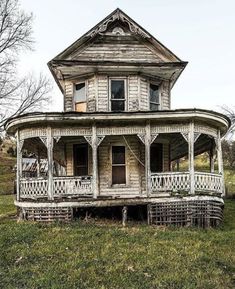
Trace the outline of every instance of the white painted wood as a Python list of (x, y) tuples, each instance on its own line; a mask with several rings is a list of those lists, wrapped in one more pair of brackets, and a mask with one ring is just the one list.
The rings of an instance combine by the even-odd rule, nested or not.
[[(178, 193), (186, 192), (191, 193), (191, 177), (190, 172), (165, 172), (163, 173), (151, 173), (151, 196), (158, 194), (162, 192), (169, 192), (173, 193), (180, 192)], [(199, 192), (203, 192), (218, 193), (223, 194), (223, 178), (221, 174), (216, 174), (201, 172), (194, 172), (194, 191)]]
[(48, 125), (47, 130), (47, 150), (48, 168), (48, 198), (49, 200), (53, 200), (53, 146), (54, 142), (53, 139), (51, 126), (50, 128)]
[[(53, 197), (65, 197), (88, 196), (92, 197), (92, 176), (67, 177), (53, 177)], [(48, 196), (48, 186), (49, 184), (48, 179), (41, 177), (37, 178), (21, 178), (20, 181), (21, 198), (33, 198), (35, 199)]]
[(220, 131), (218, 128), (217, 135), (217, 141), (216, 139), (217, 151), (218, 166), (218, 170), (219, 174), (221, 174), (223, 182), (222, 187), (223, 185), (223, 190), (222, 194), (224, 197), (225, 193), (224, 179), (223, 162), (222, 152), (221, 141)]
[(98, 175), (98, 170), (97, 153), (98, 148), (97, 141), (96, 124), (93, 124), (92, 127), (92, 157), (93, 169), (92, 173), (93, 179), (93, 197), (96, 199), (99, 193)]
[(21, 175), (22, 168), (21, 170), (22, 164), (22, 150), (20, 145), (20, 141), (19, 130), (17, 130), (16, 134), (17, 150), (17, 164), (16, 181), (16, 188), (17, 192), (16, 199), (19, 200), (20, 200), (20, 180), (22, 173)]
[(194, 123), (192, 120), (189, 125), (188, 145), (188, 157), (189, 163), (190, 181), (190, 192), (191, 194), (195, 194), (195, 186), (194, 181), (195, 183), (194, 172)]
[(152, 173), (151, 176), (151, 195), (156, 194), (162, 192), (180, 192), (184, 191), (189, 192), (190, 188), (190, 176), (189, 172), (166, 172), (162, 173)]
[(145, 169), (146, 187), (146, 191), (148, 196), (150, 193), (150, 178), (151, 174), (150, 167), (150, 155), (151, 137), (151, 133), (150, 124), (151, 123), (147, 122), (145, 128)]

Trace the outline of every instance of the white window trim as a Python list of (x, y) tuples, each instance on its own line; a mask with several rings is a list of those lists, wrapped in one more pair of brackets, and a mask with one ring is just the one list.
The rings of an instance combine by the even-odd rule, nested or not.
[(155, 85), (159, 87), (159, 111), (162, 110), (162, 87), (161, 83), (156, 82), (152, 81), (149, 81), (148, 84), (148, 108), (150, 112), (150, 85), (152, 85), (150, 84)]
[[(76, 107), (75, 106), (76, 103), (82, 103), (86, 102), (87, 105), (87, 81), (80, 81), (78, 82), (74, 82), (73, 85), (73, 99), (72, 97), (73, 101), (73, 109), (75, 112)], [(85, 101), (77, 102), (75, 102), (75, 89), (76, 91), (75, 86), (82, 83), (86, 84), (85, 85)]]
[(109, 86), (108, 90), (109, 96), (109, 111), (112, 112), (111, 107), (111, 100), (112, 102), (111, 93), (111, 81), (114, 80), (123, 80), (124, 82), (124, 90), (125, 94), (124, 103), (124, 111), (122, 112), (128, 111), (128, 92), (127, 81), (127, 77), (122, 77), (118, 76), (120, 77), (109, 77)]

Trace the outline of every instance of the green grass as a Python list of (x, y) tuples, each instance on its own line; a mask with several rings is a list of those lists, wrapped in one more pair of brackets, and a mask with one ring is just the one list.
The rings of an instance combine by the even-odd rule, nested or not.
[(193, 228), (157, 228), (144, 225), (130, 224), (125, 228), (121, 227), (119, 223), (111, 223), (103, 222), (86, 224), (82, 222), (75, 221), (69, 224), (58, 224), (44, 225), (36, 223), (24, 222), (18, 223), (7, 215), (14, 212), (13, 199), (9, 196), (1, 196), (0, 207), (0, 215), (5, 216), (0, 222), (0, 288), (103, 288), (125, 288), (192, 289), (197, 288), (204, 289), (224, 289), (235, 288), (235, 201), (226, 201), (224, 225), (218, 229), (210, 229), (206, 230)]
[(8, 155), (7, 150), (10, 146), (14, 146), (13, 142), (7, 141), (9, 142), (5, 141), (3, 146), (0, 146), (0, 195), (5, 194), (12, 194), (14, 187), (15, 174), (13, 170), (14, 167), (16, 163), (16, 158)]

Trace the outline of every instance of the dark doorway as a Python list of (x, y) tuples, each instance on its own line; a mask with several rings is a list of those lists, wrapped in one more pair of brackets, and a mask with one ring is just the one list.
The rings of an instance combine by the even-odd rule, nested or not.
[(88, 144), (77, 144), (73, 146), (74, 165), (74, 175), (77, 176), (83, 176), (88, 175)]
[(163, 144), (159, 143), (155, 143), (151, 145), (150, 154), (150, 162), (151, 172), (155, 173), (156, 172), (162, 172), (163, 170)]

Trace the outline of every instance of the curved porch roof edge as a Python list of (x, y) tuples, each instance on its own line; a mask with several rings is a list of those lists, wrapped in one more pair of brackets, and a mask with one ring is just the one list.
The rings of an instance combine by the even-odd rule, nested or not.
[(230, 118), (223, 114), (214, 111), (194, 108), (192, 109), (178, 109), (172, 110), (150, 111), (121, 112), (40, 112), (28, 113), (15, 117), (9, 119), (5, 124), (5, 129), (7, 133), (13, 135), (18, 129), (38, 125), (56, 125), (60, 124), (66, 125), (79, 123), (84, 124), (97, 121), (101, 122), (114, 121), (135, 121), (156, 120), (169, 122), (170, 121), (182, 121), (195, 120), (207, 122), (211, 125), (215, 126), (221, 130), (224, 135), (226, 133), (231, 124)]

